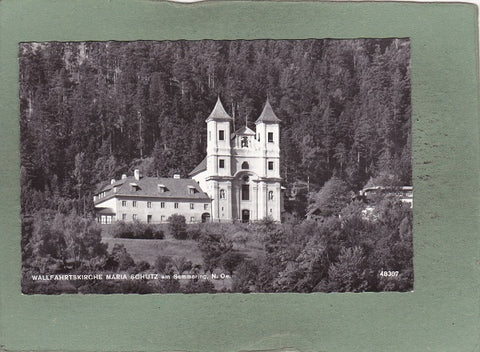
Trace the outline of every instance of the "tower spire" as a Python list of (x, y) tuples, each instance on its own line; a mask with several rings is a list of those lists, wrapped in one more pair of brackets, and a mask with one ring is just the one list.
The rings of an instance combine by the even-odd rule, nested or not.
[(263, 110), (260, 116), (256, 121), (255, 124), (262, 123), (279, 123), (280, 121), (274, 112), (270, 104), (268, 95), (267, 94), (267, 99)]
[(227, 120), (231, 121), (232, 119), (225, 110), (222, 104), (220, 97), (220, 95), (218, 95), (217, 101), (213, 110), (209, 116), (206, 121), (207, 122), (211, 120)]

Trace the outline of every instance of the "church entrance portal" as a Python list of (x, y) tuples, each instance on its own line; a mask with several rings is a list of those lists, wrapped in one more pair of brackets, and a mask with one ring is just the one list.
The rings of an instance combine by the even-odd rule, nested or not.
[(208, 213), (203, 213), (201, 219), (202, 219), (202, 223), (205, 223), (210, 221), (210, 214)]
[(244, 223), (248, 223), (250, 219), (250, 211), (248, 209), (244, 209), (243, 211), (242, 209), (242, 222)]

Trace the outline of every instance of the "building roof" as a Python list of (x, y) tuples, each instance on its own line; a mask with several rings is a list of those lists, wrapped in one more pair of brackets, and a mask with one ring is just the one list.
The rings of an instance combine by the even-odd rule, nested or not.
[(277, 123), (281, 121), (276, 115), (273, 111), (273, 110), (269, 102), (268, 97), (264, 107), (264, 108), (260, 116), (255, 122), (255, 124), (264, 123)]
[[(133, 177), (128, 177), (120, 181), (124, 181), (117, 186), (116, 192), (111, 191), (104, 197), (96, 200), (97, 203), (113, 196), (139, 196), (157, 198), (173, 198), (196, 199), (210, 200), (209, 196), (202, 190), (195, 180), (191, 179), (184, 179), (148, 177), (143, 177), (137, 180)], [(114, 185), (109, 185), (101, 191), (108, 191)], [(192, 194), (191, 189), (195, 189)], [(162, 187), (162, 191), (158, 190)]]
[(112, 215), (116, 214), (114, 210), (111, 208), (106, 208), (98, 207), (100, 208), (96, 208), (96, 214), (103, 215)]
[(248, 127), (246, 126), (244, 126), (242, 127), (236, 131), (235, 130), (235, 135), (255, 135), (255, 132)]
[(104, 191), (108, 191), (112, 189), (113, 187), (117, 187), (121, 185), (125, 182), (125, 179), (119, 179), (121, 180), (117, 180), (113, 183), (112, 183), (108, 181), (103, 182), (97, 185), (96, 189), (96, 193), (98, 193)]
[(207, 168), (207, 157), (205, 157), (189, 174), (189, 176), (192, 176), (197, 174), (201, 172), (206, 170)]
[(212, 120), (229, 121), (233, 121), (233, 119), (225, 110), (221, 102), (220, 97), (219, 95), (216, 104), (214, 108), (207, 119), (206, 122), (208, 122)]

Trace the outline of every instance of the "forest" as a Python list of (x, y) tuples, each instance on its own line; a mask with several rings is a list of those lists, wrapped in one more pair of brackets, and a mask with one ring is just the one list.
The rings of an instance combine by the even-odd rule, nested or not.
[[(298, 242), (294, 261), (301, 264), (300, 253), (306, 258), (307, 239), (319, 243), (319, 235), (331, 242), (334, 235), (348, 230), (338, 216), (343, 212), (355, 213), (357, 230), (378, 237), (367, 239), (359, 235), (338, 240), (314, 286), (311, 281), (304, 290), (340, 290), (328, 285), (328, 268), (340, 264), (343, 257), (370, 260), (367, 254), (372, 252), (384, 231), (405, 249), (398, 265), (407, 268), (406, 284), (393, 285), (391, 289), (408, 289), (412, 285), (411, 211), (392, 199), (378, 199), (374, 201), (379, 212), (390, 201), (390, 215), (378, 215), (370, 222), (361, 217), (350, 201), (352, 196), (366, 185), (411, 186), (410, 42), (406, 38), (383, 39), (327, 40), (288, 40), (81, 42), (20, 43), (19, 48), (19, 71), (22, 249), (24, 272), (39, 271), (60, 260), (72, 270), (72, 263), (100, 260), (87, 264), (101, 270), (100, 257), (112, 266), (112, 248), (109, 252), (101, 242), (101, 230), (92, 224), (93, 194), (101, 183), (139, 168), (147, 176), (171, 176), (178, 173), (185, 177), (205, 157), (206, 141), (205, 122), (219, 95), (229, 115), (234, 116), (237, 128), (246, 124), (252, 128), (267, 98), (281, 121), (281, 177), (287, 190), (286, 209), (289, 224), (265, 228), (261, 239), (266, 251), (280, 244), (297, 243), (286, 238), (301, 228), (312, 233)], [(304, 214), (315, 206), (321, 208), (324, 217), (321, 223), (309, 226)], [(358, 290), (384, 290), (381, 285), (371, 283)], [(244, 272), (253, 261), (241, 260), (243, 264), (234, 270)], [(305, 194), (291, 195), (300, 186), (307, 186)], [(287, 266), (283, 263), (272, 272), (281, 273)], [(278, 287), (270, 286), (265, 291), (279, 291)], [(378, 219), (384, 219), (380, 230)]]

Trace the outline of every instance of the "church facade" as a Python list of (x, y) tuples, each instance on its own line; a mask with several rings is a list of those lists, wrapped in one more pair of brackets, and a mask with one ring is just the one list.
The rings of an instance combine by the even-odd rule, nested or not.
[(207, 126), (207, 154), (205, 158), (190, 174), (204, 192), (208, 194), (211, 199), (211, 221), (237, 221), (246, 222), (260, 220), (268, 217), (276, 221), (281, 221), (282, 193), (280, 173), (280, 134), (279, 125), (280, 121), (273, 111), (268, 99), (261, 114), (255, 122), (256, 128), (255, 132), (246, 126), (232, 132), (233, 119), (225, 110), (219, 97), (214, 108), (206, 120)]

